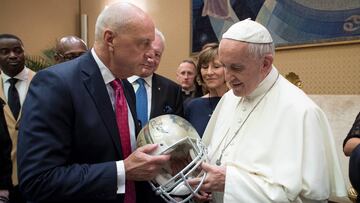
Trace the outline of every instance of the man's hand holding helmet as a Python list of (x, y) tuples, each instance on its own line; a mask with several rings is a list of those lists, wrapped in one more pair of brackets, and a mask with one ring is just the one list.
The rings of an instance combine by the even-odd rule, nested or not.
[[(200, 167), (207, 173), (207, 175), (200, 188), (201, 191), (206, 192), (224, 192), (226, 175), (226, 168), (225, 166), (221, 166), (211, 165), (207, 163), (203, 162)], [(194, 179), (189, 179), (188, 182), (191, 186), (196, 186), (200, 183), (201, 179), (202, 178), (192, 178)]]
[(169, 161), (171, 155), (150, 155), (153, 151), (157, 149), (158, 145), (156, 144), (149, 144), (142, 147), (140, 147), (127, 157), (124, 161), (124, 165), (125, 169), (126, 179), (130, 180), (139, 181), (147, 181), (153, 179), (160, 171), (162, 167), (165, 163)]

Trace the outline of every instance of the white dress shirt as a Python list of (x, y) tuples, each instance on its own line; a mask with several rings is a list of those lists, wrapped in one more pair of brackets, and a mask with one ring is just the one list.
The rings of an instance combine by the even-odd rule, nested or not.
[[(148, 120), (150, 119), (151, 109), (152, 91), (152, 80), (153, 74), (151, 74), (151, 75), (145, 78), (143, 78), (145, 82), (144, 85), (146, 89), (147, 95), (147, 103), (148, 107), (147, 108), (148, 116)], [(128, 80), (132, 85), (134, 89), (135, 93), (139, 87), (139, 84), (137, 83), (137, 79), (141, 77), (137, 76), (134, 75), (134, 76), (129, 77)]]
[[(92, 56), (93, 56), (100, 70), (101, 74), (103, 78), (110, 98), (112, 105), (113, 109), (115, 109), (115, 93), (113, 89), (110, 84), (112, 81), (116, 79), (109, 69), (105, 65), (99, 58), (94, 50), (95, 49), (91, 49)], [(124, 193), (125, 193), (125, 171), (123, 159), (118, 161), (116, 161), (117, 173), (117, 185), (118, 187), (117, 194)], [(136, 149), (135, 125), (133, 119), (130, 109), (128, 104), (128, 117), (130, 134), (130, 138), (132, 151)]]
[[(15, 85), (16, 88), (19, 94), (20, 100), (21, 107), (25, 99), (28, 87), (29, 74), (29, 70), (26, 66), (21, 72), (17, 74), (14, 78), (18, 79), (18, 80)], [(8, 81), (11, 77), (2, 72), (1, 76), (2, 78), (4, 95), (7, 101), (8, 101), (8, 91), (10, 86), (10, 82)]]

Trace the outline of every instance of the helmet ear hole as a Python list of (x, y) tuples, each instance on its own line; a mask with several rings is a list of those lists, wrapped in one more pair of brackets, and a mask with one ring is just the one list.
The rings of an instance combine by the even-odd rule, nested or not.
[[(151, 154), (170, 154), (170, 161), (164, 165), (161, 171), (153, 180), (149, 182), (153, 188), (154, 192), (159, 195), (167, 202), (185, 202), (194, 196), (202, 184), (202, 181), (196, 188), (192, 188), (187, 182), (187, 180), (195, 177), (199, 177), (204, 181), (206, 174), (201, 168), (201, 163), (207, 161), (207, 150), (193, 126), (187, 120), (175, 115), (167, 114), (152, 119), (146, 124), (137, 137), (137, 142), (138, 148), (147, 144), (157, 144), (160, 146)], [(178, 195), (185, 199), (179, 201)]]

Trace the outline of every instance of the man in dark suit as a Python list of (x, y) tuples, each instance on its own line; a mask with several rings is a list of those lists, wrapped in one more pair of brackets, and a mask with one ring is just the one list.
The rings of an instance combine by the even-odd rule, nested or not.
[[(140, 122), (143, 126), (151, 119), (164, 114), (174, 114), (179, 116), (183, 116), (183, 100), (181, 91), (181, 87), (174, 82), (158, 74), (154, 73), (158, 68), (165, 45), (165, 40), (163, 35), (157, 28), (155, 31), (155, 39), (152, 43), (152, 49), (148, 52), (151, 57), (151, 59), (142, 64), (141, 63), (142, 73), (127, 79), (133, 86), (136, 93), (136, 102), (137, 116)], [(165, 202), (160, 196), (156, 196), (154, 192), (148, 190), (141, 195), (150, 202), (156, 202), (158, 203)], [(144, 182), (140, 187), (146, 188), (149, 184)], [(144, 94), (141, 94), (141, 88), (143, 88)]]
[(23, 42), (18, 36), (11, 34), (0, 34), (0, 67), (1, 71), (0, 78), (0, 97), (5, 103), (3, 110), (8, 132), (12, 143), (11, 149), (12, 173), (12, 183), (13, 187), (11, 188), (9, 198), (11, 203), (24, 203), (26, 202), (19, 190), (17, 171), (17, 158), (18, 127), (21, 119), (21, 108), (26, 96), (27, 90), (32, 79), (35, 74), (32, 70), (25, 66), (25, 51)]
[[(152, 43), (152, 48), (149, 53), (152, 59), (141, 65), (142, 70), (141, 74), (128, 78), (128, 80), (133, 86), (136, 93), (136, 97), (138, 118), (141, 122), (143, 127), (147, 122), (148, 120), (164, 114), (174, 114), (179, 116), (183, 116), (183, 100), (180, 86), (174, 82), (160, 75), (155, 73), (159, 65), (165, 46), (165, 39), (162, 33), (157, 29), (155, 31), (155, 39)], [(143, 80), (143, 85), (146, 90), (146, 95), (140, 96), (139, 98), (139, 91), (141, 87), (139, 80)], [(141, 112), (142, 107), (138, 105), (142, 105), (145, 103), (146, 109), (142, 109), (146, 112)], [(139, 101), (144, 100), (146, 96), (146, 102), (139, 104)], [(145, 118), (141, 119), (143, 113), (145, 114)]]
[(150, 17), (140, 9), (128, 3), (118, 2), (107, 7), (100, 14), (96, 22), (95, 35), (95, 42), (92, 50), (77, 58), (54, 66), (39, 72), (32, 81), (23, 108), (23, 114), (20, 126), (18, 149), (18, 163), (20, 188), (29, 202), (88, 202), (116, 203), (123, 202), (129, 203), (141, 202), (141, 192), (134, 185), (134, 181), (146, 181), (152, 179), (159, 171), (161, 167), (170, 157), (166, 155), (153, 156), (149, 154), (156, 149), (158, 145), (149, 145), (136, 149), (135, 134), (136, 119), (135, 108), (132, 104), (135, 95), (128, 83), (119, 80), (141, 72), (140, 64), (149, 59), (148, 52), (154, 39), (154, 24)]

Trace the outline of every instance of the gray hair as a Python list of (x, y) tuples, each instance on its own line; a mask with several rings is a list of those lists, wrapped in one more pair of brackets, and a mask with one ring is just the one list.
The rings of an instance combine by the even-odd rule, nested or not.
[(274, 43), (266, 43), (260, 44), (252, 43), (248, 43), (248, 53), (254, 57), (254, 58), (259, 59), (263, 57), (267, 54), (271, 54), (273, 57), (275, 54), (275, 48)]
[(165, 38), (162, 32), (157, 28), (155, 28), (155, 34), (160, 37), (161, 40), (164, 46), (165, 46)]
[(103, 35), (105, 29), (110, 29), (115, 32), (121, 32), (122, 30), (126, 30), (131, 22), (138, 16), (144, 15), (143, 11), (137, 7), (129, 3), (123, 2), (118, 2), (108, 6), (108, 7), (102, 10), (97, 19), (95, 26), (95, 41), (102, 41)]

